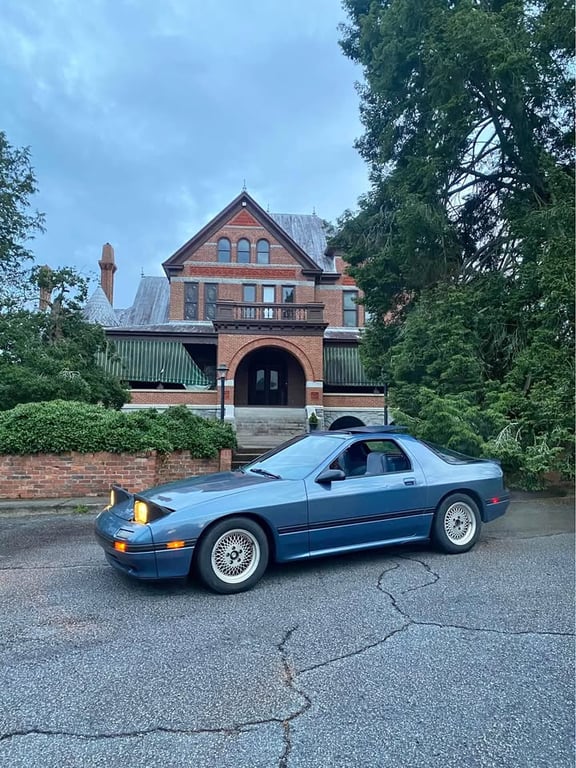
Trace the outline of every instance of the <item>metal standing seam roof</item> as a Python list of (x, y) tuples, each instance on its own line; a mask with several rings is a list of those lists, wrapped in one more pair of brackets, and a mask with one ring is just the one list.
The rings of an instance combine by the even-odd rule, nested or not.
[(297, 214), (286, 214), (270, 213), (270, 217), (288, 234), (323, 271), (331, 273), (335, 272), (334, 261), (331, 257), (326, 256), (327, 240), (322, 219), (315, 215)]
[(183, 344), (176, 341), (118, 339), (113, 342), (115, 354), (111, 355), (100, 354), (99, 362), (105, 370), (123, 380), (148, 382), (177, 383), (190, 387), (211, 388), (211, 382), (202, 372), (187, 352)]
[(98, 285), (86, 303), (83, 309), (83, 315), (87, 321), (106, 327), (117, 327), (120, 323), (108, 299), (101, 286)]
[(328, 385), (353, 386), (378, 386), (379, 382), (368, 378), (363, 365), (360, 359), (358, 346), (347, 344), (345, 345), (330, 345), (324, 347), (324, 383)]
[(169, 283), (166, 277), (142, 276), (140, 280), (135, 298), (132, 307), (120, 311), (118, 325), (125, 326), (153, 325), (166, 323), (169, 319), (169, 308), (170, 292)]

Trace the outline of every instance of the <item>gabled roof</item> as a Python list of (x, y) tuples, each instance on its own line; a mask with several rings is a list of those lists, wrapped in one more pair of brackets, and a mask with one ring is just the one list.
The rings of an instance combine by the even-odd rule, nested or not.
[(167, 260), (163, 264), (166, 273), (170, 274), (181, 270), (191, 251), (198, 247), (220, 229), (237, 213), (243, 210), (247, 210), (267, 230), (292, 253), (301, 264), (304, 269), (316, 274), (320, 274), (323, 268), (313, 258), (274, 218), (258, 205), (255, 200), (246, 192), (244, 191)]
[(93, 323), (106, 327), (114, 327), (120, 324), (118, 319), (108, 299), (101, 286), (98, 284), (93, 293), (87, 301), (83, 311), (83, 315), (87, 321)]

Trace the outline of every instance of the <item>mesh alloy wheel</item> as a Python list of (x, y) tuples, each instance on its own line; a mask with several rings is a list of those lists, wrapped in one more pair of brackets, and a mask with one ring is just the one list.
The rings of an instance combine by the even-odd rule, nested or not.
[(441, 502), (436, 511), (432, 525), (431, 537), (439, 549), (450, 554), (462, 553), (471, 549), (475, 544), (480, 536), (482, 521), (479, 506), (469, 493), (458, 492), (450, 495)]
[(454, 545), (463, 546), (467, 545), (474, 537), (476, 530), (476, 517), (471, 507), (462, 501), (456, 501), (448, 507), (444, 515), (444, 531), (449, 541)]
[(211, 552), (211, 566), (216, 576), (222, 581), (228, 584), (239, 584), (249, 579), (258, 567), (260, 560), (260, 547), (258, 541), (249, 531), (240, 528), (227, 531), (216, 540)]

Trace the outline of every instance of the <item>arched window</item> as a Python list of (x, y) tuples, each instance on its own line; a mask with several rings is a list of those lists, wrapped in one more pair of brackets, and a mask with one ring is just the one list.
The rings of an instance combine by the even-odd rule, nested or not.
[(218, 241), (218, 262), (231, 262), (231, 244), (229, 238), (220, 238)]
[(238, 241), (237, 246), (237, 263), (250, 263), (250, 241), (243, 238)]
[(257, 244), (257, 263), (262, 264), (268, 264), (270, 259), (270, 245), (268, 241), (264, 239), (260, 239)]

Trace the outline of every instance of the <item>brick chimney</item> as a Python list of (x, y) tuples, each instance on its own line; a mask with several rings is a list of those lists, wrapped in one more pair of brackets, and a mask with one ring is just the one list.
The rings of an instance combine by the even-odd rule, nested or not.
[(113, 305), (114, 273), (116, 272), (117, 268), (114, 261), (114, 249), (109, 243), (105, 243), (102, 249), (102, 257), (99, 263), (101, 271), (101, 286), (111, 305)]
[(50, 278), (52, 273), (51, 269), (47, 264), (41, 267), (39, 275), (39, 283), (40, 287), (39, 294), (39, 311), (46, 311), (49, 307), (52, 293), (51, 280)]

